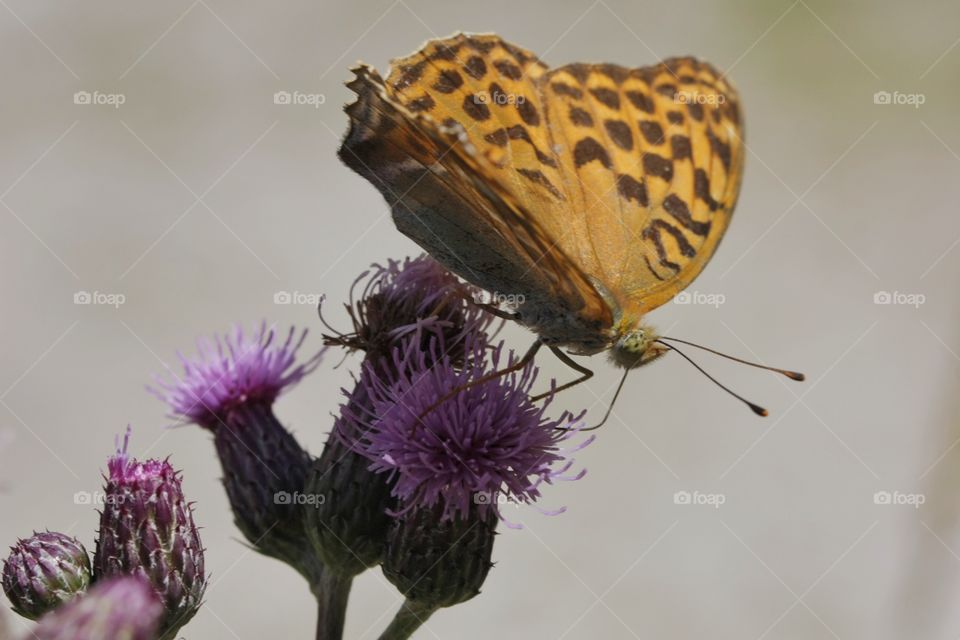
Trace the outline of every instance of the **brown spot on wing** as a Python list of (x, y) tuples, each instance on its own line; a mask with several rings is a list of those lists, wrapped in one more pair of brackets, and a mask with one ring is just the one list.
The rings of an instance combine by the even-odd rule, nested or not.
[(617, 110), (620, 108), (620, 104), (619, 93), (614, 90), (602, 87), (597, 87), (589, 90), (596, 100), (610, 109)]
[(668, 182), (672, 181), (673, 175), (673, 168), (672, 161), (654, 153), (646, 153), (643, 157), (643, 167), (646, 174), (658, 177)]
[(671, 138), (671, 144), (673, 160), (691, 159), (692, 156), (690, 140), (687, 136), (681, 135), (673, 135)]
[(516, 108), (521, 118), (527, 125), (536, 126), (540, 124), (540, 118), (537, 110), (533, 103), (522, 96), (517, 96)]
[(569, 112), (569, 118), (575, 125), (583, 127), (592, 127), (594, 123), (592, 116), (587, 111), (575, 106), (571, 106)]
[(624, 92), (628, 99), (635, 108), (650, 114), (654, 113), (654, 101), (646, 94), (639, 91), (632, 90)]
[(487, 71), (486, 64), (482, 58), (478, 56), (473, 56), (469, 58), (464, 66), (464, 69), (469, 76), (476, 80), (479, 80), (483, 78)]
[(607, 119), (604, 123), (605, 128), (611, 140), (619, 147), (627, 151), (633, 149), (633, 136), (628, 124), (620, 120)]
[(639, 123), (639, 127), (642, 134), (648, 143), (654, 145), (661, 145), (664, 141), (664, 133), (660, 124), (654, 121), (642, 120)]
[(440, 73), (432, 88), (437, 91), (444, 94), (448, 94), (452, 93), (461, 87), (464, 83), (463, 77), (456, 71), (451, 69), (443, 69)]
[(512, 80), (520, 80), (523, 76), (522, 70), (515, 64), (506, 60), (497, 60), (493, 62), (494, 67), (498, 70), (501, 75)]
[(579, 100), (583, 99), (583, 92), (578, 88), (562, 82), (553, 82), (551, 85), (552, 89), (559, 95), (565, 95)]
[(643, 207), (647, 207), (649, 203), (647, 191), (644, 183), (635, 179), (631, 176), (626, 174), (617, 175), (617, 184), (619, 193), (625, 200), (634, 200), (639, 205)]
[(665, 199), (662, 205), (665, 211), (680, 223), (685, 228), (698, 235), (705, 236), (709, 233), (710, 227), (710, 223), (697, 221), (693, 219), (688, 207), (686, 203), (677, 194), (670, 194)]
[(587, 137), (578, 141), (575, 146), (574, 153), (574, 161), (576, 168), (582, 166), (592, 161), (597, 160), (606, 168), (611, 168), (611, 161), (609, 155), (604, 147), (595, 139), (591, 137)]
[(490, 118), (491, 114), (489, 108), (485, 103), (485, 99), (477, 94), (472, 94), (464, 97), (462, 105), (463, 111), (474, 120), (480, 121), (484, 121)]
[(531, 181), (544, 187), (557, 199), (562, 199), (563, 197), (559, 191), (541, 171), (524, 168), (519, 168), (515, 170), (521, 175)]
[(417, 113), (431, 110), (435, 106), (435, 102), (432, 96), (425, 94), (424, 96), (416, 98), (408, 103), (407, 108), (412, 112)]

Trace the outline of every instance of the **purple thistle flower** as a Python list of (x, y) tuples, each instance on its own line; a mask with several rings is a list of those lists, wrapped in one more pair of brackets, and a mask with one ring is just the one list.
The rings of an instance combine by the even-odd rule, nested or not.
[(90, 558), (88, 552), (77, 539), (61, 533), (47, 531), (19, 540), (4, 563), (2, 582), (4, 591), (17, 613), (30, 619), (35, 619), (84, 592), (90, 584), (91, 578)]
[(184, 369), (183, 377), (173, 383), (157, 377), (157, 387), (148, 389), (169, 405), (175, 417), (184, 418), (213, 430), (223, 420), (223, 416), (233, 407), (257, 401), (270, 404), (283, 392), (297, 383), (319, 365), (323, 351), (319, 352), (304, 362), (297, 364), (296, 356), (307, 334), (306, 329), (298, 335), (292, 326), (282, 344), (272, 328), (264, 322), (251, 333), (246, 333), (239, 324), (227, 335), (197, 341), (198, 356), (194, 360), (177, 353)]
[(154, 640), (163, 612), (163, 607), (157, 595), (145, 579), (131, 576), (122, 576), (98, 582), (90, 591), (42, 618), (29, 637), (35, 640)]
[(153, 392), (168, 403), (174, 415), (188, 419), (211, 431), (223, 474), (223, 481), (236, 524), (246, 539), (262, 553), (288, 563), (312, 581), (318, 571), (312, 546), (304, 535), (304, 506), (293, 499), (303, 491), (311, 461), (309, 455), (275, 416), (272, 406), (278, 396), (318, 366), (323, 354), (322, 350), (304, 362), (297, 363), (296, 355), (307, 334), (291, 328), (284, 342), (276, 341), (274, 331), (263, 324), (252, 334), (245, 334), (238, 326), (231, 335), (198, 342), (198, 356), (192, 360), (180, 355), (184, 370), (183, 379), (174, 383), (161, 382), (161, 391)]
[[(371, 470), (387, 474), (393, 483), (393, 494), (401, 500), (401, 514), (410, 509), (442, 505), (442, 519), (467, 518), (474, 509), (481, 517), (491, 510), (499, 516), (498, 502), (533, 503), (539, 499), (541, 483), (562, 479), (580, 479), (585, 471), (570, 477), (566, 475), (573, 463), (561, 445), (579, 430), (583, 413), (576, 417), (566, 412), (554, 421), (544, 416), (549, 401), (538, 407), (528, 397), (538, 373), (532, 363), (523, 369), (462, 390), (436, 407), (437, 402), (451, 392), (498, 368), (502, 354), (502, 344), (492, 349), (487, 361), (488, 345), (478, 337), (467, 345), (468, 358), (458, 367), (448, 355), (440, 356), (442, 342), (434, 339), (426, 352), (419, 348), (421, 340), (412, 340), (393, 352), (393, 374), (386, 376), (364, 376), (371, 408), (354, 419), (363, 428), (345, 436), (353, 440), (352, 447), (372, 461)], [(592, 437), (576, 448), (590, 444)], [(512, 352), (506, 359), (515, 362)]]
[[(326, 344), (343, 346), (383, 355), (403, 337), (422, 329), (443, 333), (446, 344), (456, 348), (469, 334), (487, 330), (494, 317), (472, 302), (480, 298), (480, 289), (464, 283), (426, 254), (415, 258), (407, 258), (403, 261), (389, 260), (386, 265), (375, 264), (355, 281), (351, 291), (349, 304), (345, 305), (352, 322), (354, 331), (348, 334), (342, 334), (327, 326), (336, 335), (324, 335)], [(355, 288), (365, 280), (359, 299), (354, 298)]]
[(166, 461), (154, 460), (138, 461), (127, 455), (130, 432), (128, 428), (122, 447), (118, 444), (116, 453), (108, 462), (109, 475), (106, 479), (104, 504), (93, 562), (95, 581), (118, 575), (140, 576), (148, 581), (159, 596), (166, 612), (161, 628), (164, 638), (173, 636), (177, 630), (189, 621), (199, 608), (206, 585), (202, 544), (193, 517), (192, 505), (186, 502), (182, 491), (180, 474)]

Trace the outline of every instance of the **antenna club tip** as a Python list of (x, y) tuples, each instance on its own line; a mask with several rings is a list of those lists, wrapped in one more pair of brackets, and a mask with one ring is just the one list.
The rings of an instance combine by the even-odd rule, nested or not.
[(755, 405), (751, 403), (749, 405), (752, 411), (759, 416), (764, 417), (768, 417), (769, 413), (765, 408)]
[(806, 380), (806, 376), (802, 373), (789, 371), (785, 373), (789, 378), (795, 381), (799, 381), (801, 382)]

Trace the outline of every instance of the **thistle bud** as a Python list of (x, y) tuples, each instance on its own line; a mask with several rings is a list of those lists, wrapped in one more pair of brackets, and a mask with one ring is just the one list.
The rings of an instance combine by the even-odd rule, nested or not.
[(442, 507), (413, 509), (395, 520), (388, 535), (383, 573), (408, 600), (438, 608), (452, 606), (470, 599), (477, 595), (492, 565), (491, 557), (498, 518), (492, 510), (481, 512), (478, 508), (467, 518), (444, 518)]
[(30, 619), (35, 619), (84, 592), (90, 584), (91, 574), (89, 553), (77, 539), (57, 532), (44, 532), (19, 540), (4, 563), (2, 580), (4, 592), (12, 603), (14, 611)]
[(318, 572), (312, 548), (304, 535), (302, 494), (310, 464), (310, 456), (275, 416), (272, 406), (277, 397), (298, 382), (319, 364), (322, 352), (298, 365), (296, 356), (307, 332), (298, 333), (291, 327), (285, 341), (278, 340), (274, 330), (263, 324), (250, 335), (237, 327), (231, 335), (198, 341), (198, 355), (191, 359), (181, 356), (184, 374), (174, 382), (160, 381), (154, 393), (170, 405), (172, 416), (196, 423), (212, 433), (223, 473), (223, 482), (237, 526), (249, 542), (262, 553), (288, 563), (312, 581)]
[[(396, 502), (390, 497), (391, 489), (385, 479), (368, 470), (371, 462), (344, 444), (339, 434), (348, 430), (349, 412), (345, 410), (337, 420), (320, 457), (314, 465), (306, 486), (306, 493), (323, 497), (316, 505), (306, 511), (306, 530), (318, 556), (331, 572), (341, 576), (352, 577), (382, 561), (384, 545), (391, 518), (389, 512)], [(366, 387), (361, 381), (349, 397), (348, 404), (357, 411), (366, 403)]]
[(159, 624), (164, 610), (159, 598), (145, 579), (131, 576), (123, 576), (100, 581), (85, 594), (42, 618), (30, 636), (31, 640), (155, 640)]
[(96, 580), (118, 575), (134, 575), (146, 578), (159, 596), (165, 611), (160, 628), (164, 638), (173, 636), (199, 609), (206, 584), (203, 550), (197, 528), (194, 523), (192, 505), (186, 502), (182, 490), (180, 476), (167, 461), (151, 460), (140, 462), (126, 455), (130, 432), (129, 428), (122, 445), (108, 462), (109, 476), (106, 480), (104, 508), (102, 512), (93, 565)]

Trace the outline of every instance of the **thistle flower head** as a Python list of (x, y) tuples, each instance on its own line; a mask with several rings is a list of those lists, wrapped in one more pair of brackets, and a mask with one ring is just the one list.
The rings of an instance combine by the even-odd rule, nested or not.
[(78, 540), (65, 534), (47, 531), (19, 540), (4, 563), (2, 581), (3, 589), (17, 613), (31, 619), (36, 619), (45, 613), (72, 599), (86, 590), (92, 580), (89, 553)]
[(156, 387), (150, 388), (151, 392), (169, 405), (173, 415), (212, 429), (223, 422), (223, 416), (236, 406), (256, 402), (272, 404), (277, 397), (317, 367), (322, 357), (322, 350), (298, 365), (297, 354), (307, 334), (306, 330), (299, 333), (292, 326), (284, 340), (264, 322), (252, 332), (245, 332), (239, 324), (227, 335), (197, 340), (197, 356), (190, 358), (178, 353), (183, 369), (183, 375), (173, 382), (158, 377)]
[(189, 620), (199, 608), (206, 585), (203, 550), (191, 507), (183, 495), (180, 476), (167, 461), (154, 460), (138, 461), (127, 454), (130, 432), (129, 428), (121, 446), (118, 441), (116, 454), (108, 461), (109, 474), (106, 479), (104, 504), (93, 562), (94, 573), (98, 580), (115, 575), (131, 575), (143, 577), (151, 584), (164, 606), (165, 614), (161, 629), (164, 634), (172, 634)]
[[(350, 435), (355, 449), (371, 460), (371, 470), (388, 474), (403, 510), (442, 505), (442, 519), (466, 518), (474, 508), (481, 516), (491, 510), (499, 515), (498, 502), (532, 503), (540, 499), (540, 484), (559, 479), (578, 479), (584, 472), (568, 477), (573, 461), (561, 445), (580, 429), (581, 417), (565, 413), (557, 419), (546, 418), (547, 403), (539, 407), (528, 398), (538, 372), (532, 364), (517, 372), (500, 376), (468, 388), (461, 388), (498, 368), (502, 360), (516, 362), (512, 354), (504, 359), (501, 345), (490, 349), (482, 339), (473, 337), (467, 347), (468, 358), (459, 367), (442, 350), (442, 343), (434, 338), (427, 350), (420, 349), (420, 340), (408, 340), (403, 348), (393, 351), (393, 374), (388, 376), (364, 375), (371, 406), (363, 415), (353, 416), (360, 428)], [(450, 391), (460, 389), (454, 396), (437, 405)]]
[(30, 637), (36, 640), (154, 640), (164, 610), (159, 598), (145, 579), (129, 576), (122, 576), (100, 581), (85, 594), (42, 618)]
[[(356, 280), (351, 290), (350, 301), (346, 306), (353, 325), (353, 333), (345, 334), (325, 335), (326, 344), (339, 345), (371, 352), (385, 353), (401, 338), (418, 330), (427, 329), (442, 333), (447, 345), (458, 345), (466, 335), (486, 329), (494, 318), (471, 301), (478, 299), (480, 290), (461, 281), (429, 256), (422, 255), (416, 258), (408, 258), (403, 261), (391, 260), (385, 265), (374, 264)], [(356, 297), (356, 289), (362, 283), (360, 294)]]

